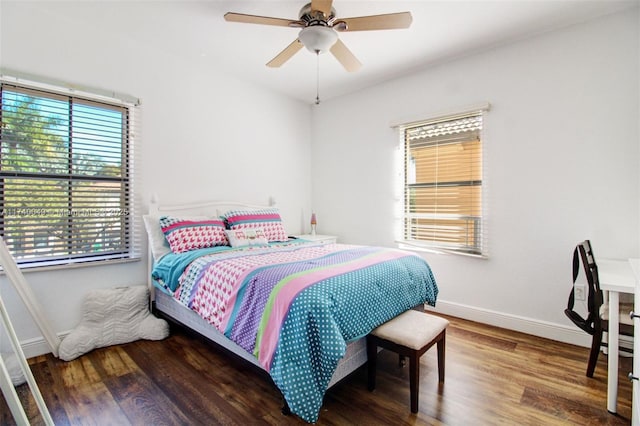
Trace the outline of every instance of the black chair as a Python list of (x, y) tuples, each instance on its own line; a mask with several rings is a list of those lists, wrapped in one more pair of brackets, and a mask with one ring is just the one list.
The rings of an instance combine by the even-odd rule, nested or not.
[[(598, 270), (590, 241), (586, 240), (577, 245), (573, 254), (573, 279), (574, 285), (579, 272), (579, 267), (582, 262), (587, 281), (587, 306), (588, 314), (586, 319), (574, 310), (575, 292), (575, 284), (572, 288), (565, 313), (571, 321), (584, 331), (593, 336), (586, 374), (588, 378), (593, 376), (599, 353), (602, 346), (607, 346), (606, 342), (602, 341), (603, 332), (607, 332), (609, 327), (608, 314), (608, 306), (603, 304), (603, 294), (599, 284)], [(627, 321), (631, 307), (625, 312), (621, 312), (620, 318), (619, 331), (621, 335), (633, 336), (633, 326), (631, 320)]]

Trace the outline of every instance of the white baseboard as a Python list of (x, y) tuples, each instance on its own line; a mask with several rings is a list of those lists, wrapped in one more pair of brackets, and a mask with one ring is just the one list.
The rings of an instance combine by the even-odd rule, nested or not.
[[(51, 352), (51, 349), (49, 345), (44, 339), (43, 337), (38, 337), (21, 341), (21, 346), (26, 358), (29, 359), (41, 355), (46, 354)], [(58, 337), (62, 339), (71, 332), (69, 331), (65, 331), (67, 332), (57, 333)]]
[(427, 306), (427, 309), (444, 314), (520, 332), (580, 346), (589, 347), (591, 343), (591, 336), (576, 327), (553, 323), (525, 317), (485, 309), (442, 300), (438, 300), (436, 308)]

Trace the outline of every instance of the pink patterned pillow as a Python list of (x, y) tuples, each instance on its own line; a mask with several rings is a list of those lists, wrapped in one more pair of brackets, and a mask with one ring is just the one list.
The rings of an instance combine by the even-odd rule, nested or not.
[(244, 210), (232, 210), (225, 213), (224, 218), (227, 225), (228, 229), (232, 230), (241, 229), (262, 229), (269, 242), (278, 241), (287, 241), (288, 237), (283, 225), (278, 209), (274, 208), (266, 208), (268, 209)]
[(190, 220), (185, 220), (168, 216), (164, 216), (160, 218), (160, 225), (173, 253), (181, 253), (197, 249), (223, 245), (229, 245), (225, 232), (225, 226), (223, 221), (219, 219), (212, 219), (196, 221)]

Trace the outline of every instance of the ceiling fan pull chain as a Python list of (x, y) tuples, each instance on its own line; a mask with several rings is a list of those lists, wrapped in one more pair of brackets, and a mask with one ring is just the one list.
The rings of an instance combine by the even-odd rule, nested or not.
[(317, 90), (315, 104), (317, 105), (320, 103), (319, 92), (319, 51), (316, 51), (317, 61)]

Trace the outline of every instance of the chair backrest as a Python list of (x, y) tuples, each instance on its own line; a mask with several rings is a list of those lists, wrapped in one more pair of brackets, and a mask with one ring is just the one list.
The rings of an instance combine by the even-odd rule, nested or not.
[[(565, 313), (577, 326), (589, 334), (594, 334), (595, 331), (602, 328), (600, 313), (600, 309), (603, 303), (603, 294), (599, 284), (598, 269), (589, 239), (577, 244), (573, 254), (573, 282)], [(587, 281), (587, 304), (588, 314), (586, 319), (584, 318), (574, 310), (575, 292), (575, 283), (579, 273), (580, 267), (580, 263), (582, 263)]]

